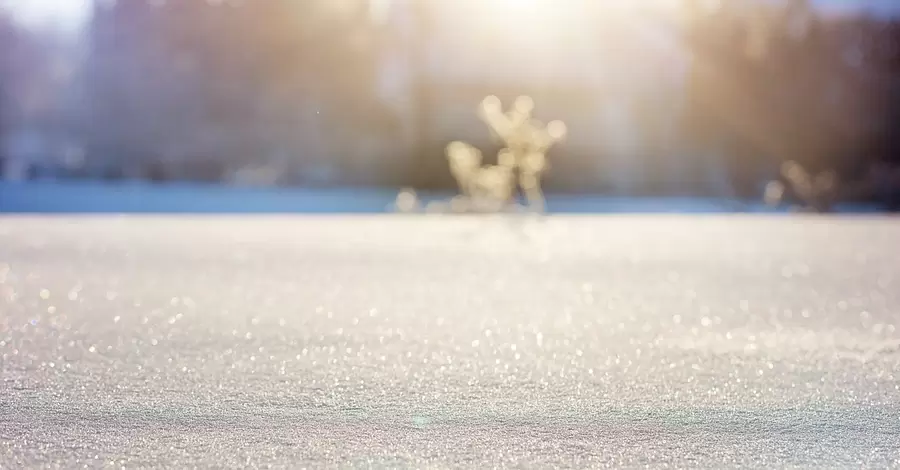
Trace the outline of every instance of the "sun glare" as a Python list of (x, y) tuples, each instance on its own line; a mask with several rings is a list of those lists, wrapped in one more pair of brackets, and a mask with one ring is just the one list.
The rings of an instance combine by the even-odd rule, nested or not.
[(492, 18), (496, 20), (501, 20), (519, 23), (526, 23), (530, 24), (540, 22), (547, 14), (552, 14), (554, 10), (558, 8), (554, 3), (547, 0), (483, 0), (482, 4)]
[(576, 9), (570, 0), (480, 0), (466, 5), (462, 10), (480, 23), (482, 31), (492, 37), (524, 34), (526, 32), (532, 34), (538, 34), (561, 30), (571, 26), (570, 16)]
[(44, 27), (51, 26), (66, 29), (78, 28), (87, 18), (90, 14), (92, 4), (92, 0), (0, 0), (0, 10), (8, 12), (19, 22), (31, 27)]

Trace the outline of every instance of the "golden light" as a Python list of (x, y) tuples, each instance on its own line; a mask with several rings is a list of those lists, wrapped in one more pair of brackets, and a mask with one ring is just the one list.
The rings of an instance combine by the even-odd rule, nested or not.
[(552, 8), (553, 4), (546, 0), (485, 0), (481, 3), (487, 8), (493, 10), (492, 13), (505, 15), (509, 15), (515, 18), (522, 17), (533, 17), (545, 13), (548, 8)]
[(541, 3), (546, 3), (546, 0), (489, 0), (484, 3), (486, 4), (490, 4), (496, 7), (507, 8), (514, 8), (525, 11), (528, 10), (533, 10), (539, 7)]
[[(441, 3), (442, 8), (446, 7), (451, 17), (460, 21), (459, 26), (467, 22), (466, 29), (471, 32), (477, 30), (482, 38), (516, 42), (523, 41), (522, 36), (530, 34), (535, 41), (547, 40), (551, 41), (563, 37), (572, 37), (572, 33), (601, 28), (621, 22), (629, 17), (653, 11), (674, 18), (684, 13), (683, 0), (482, 0), (464, 1)], [(711, 4), (704, 3), (706, 8), (712, 8)], [(710, 3), (723, 0), (705, 0)]]
[(520, 34), (524, 31), (535, 32), (564, 29), (571, 24), (572, 17), (578, 17), (574, 13), (584, 7), (578, 8), (577, 3), (569, 0), (480, 0), (476, 2), (465, 2), (472, 15), (481, 19), (486, 29), (496, 34)]

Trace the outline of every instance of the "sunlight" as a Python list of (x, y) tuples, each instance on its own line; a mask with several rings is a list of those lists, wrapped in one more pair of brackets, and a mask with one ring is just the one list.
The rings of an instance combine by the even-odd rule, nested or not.
[(29, 27), (45, 27), (50, 26), (71, 29), (80, 27), (89, 16), (93, 2), (89, 0), (0, 0), (0, 10), (10, 12), (16, 20)]
[(467, 29), (470, 33), (478, 32), (477, 36), (482, 41), (494, 42), (498, 40), (505, 43), (511, 41), (517, 43), (541, 43), (570, 29), (575, 25), (586, 10), (583, 3), (566, 0), (482, 0), (478, 2), (464, 2), (454, 5), (455, 17), (468, 24)]
[(559, 4), (564, 2), (545, 0), (484, 0), (482, 4), (490, 18), (528, 28), (546, 27), (548, 25), (555, 26), (552, 21), (560, 9)]
[(508, 34), (514, 32), (520, 34), (525, 31), (544, 35), (563, 34), (574, 28), (582, 28), (588, 17), (601, 22), (594, 27), (603, 27), (603, 23), (620, 21), (623, 15), (631, 15), (648, 9), (658, 9), (662, 11), (680, 11), (680, 0), (640, 0), (624, 1), (608, 0), (589, 2), (578, 0), (482, 0), (478, 2), (465, 3), (465, 7), (460, 9), (465, 13), (479, 18), (485, 30), (494, 36)]
[(485, 3), (488, 5), (492, 5), (496, 8), (500, 8), (506, 11), (514, 10), (523, 13), (531, 15), (539, 13), (542, 8), (546, 8), (551, 4), (545, 0), (489, 0)]

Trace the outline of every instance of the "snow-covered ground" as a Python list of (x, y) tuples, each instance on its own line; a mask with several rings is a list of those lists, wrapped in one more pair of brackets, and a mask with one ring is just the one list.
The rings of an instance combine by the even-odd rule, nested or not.
[[(0, 182), (0, 213), (315, 213), (380, 213), (393, 211), (397, 190), (389, 189), (323, 189), (255, 188), (193, 184), (175, 184), (155, 185), (137, 182), (113, 183), (81, 182)], [(760, 203), (749, 204), (717, 199), (691, 198), (637, 198), (550, 194), (547, 199), (547, 210), (553, 213), (716, 213), (739, 212), (776, 212)], [(842, 212), (864, 213), (875, 212), (875, 208), (862, 205), (845, 205), (838, 208)], [(449, 200), (453, 193), (420, 195), (424, 201)]]
[(372, 215), (315, 216), (4, 216), (0, 225), (0, 468), (73, 467), (486, 468), (494, 467), (685, 468), (884, 468), (900, 465), (900, 220), (874, 216), (778, 216), (757, 214), (557, 216), (548, 218)]

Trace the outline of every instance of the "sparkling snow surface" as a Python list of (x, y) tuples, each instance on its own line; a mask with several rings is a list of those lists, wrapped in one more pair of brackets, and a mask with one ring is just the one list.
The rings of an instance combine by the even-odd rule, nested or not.
[(900, 465), (900, 219), (872, 217), (644, 215), (640, 216), (561, 216), (544, 219), (462, 216), (4, 217), (0, 227), (0, 467), (348, 467), (481, 468), (502, 467), (881, 468)]

